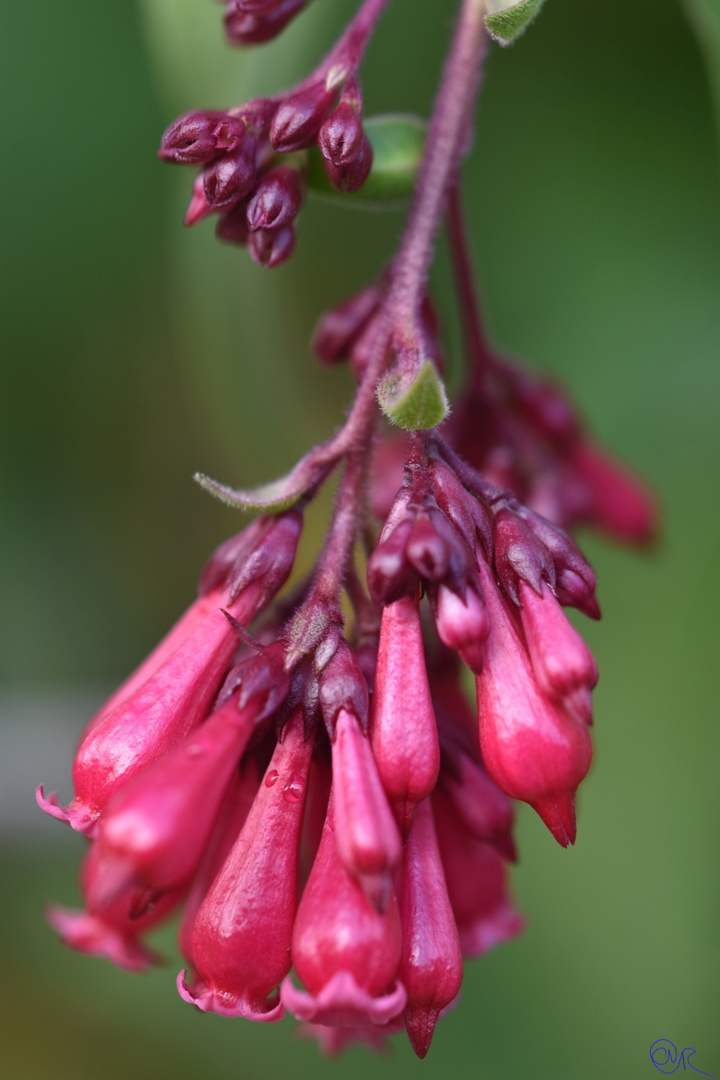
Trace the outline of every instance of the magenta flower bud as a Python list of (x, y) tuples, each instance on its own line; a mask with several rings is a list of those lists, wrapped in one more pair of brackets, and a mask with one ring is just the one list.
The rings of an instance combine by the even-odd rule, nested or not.
[(243, 246), (247, 244), (249, 229), (247, 221), (247, 202), (243, 199), (229, 211), (219, 216), (216, 227), (216, 236), (224, 242), (237, 244)]
[(363, 146), (364, 133), (362, 124), (355, 108), (348, 101), (341, 101), (319, 130), (318, 143), (322, 156), (332, 165), (336, 167), (346, 166), (357, 159)]
[(260, 230), (250, 233), (248, 241), (248, 249), (252, 259), (259, 265), (274, 268), (280, 265), (289, 259), (293, 253), (295, 245), (295, 233), (292, 225), (286, 225), (276, 230)]
[(464, 828), (448, 800), (436, 791), (432, 800), (436, 830), (448, 892), (458, 932), (462, 955), (466, 958), (479, 957), (497, 945), (518, 935), (524, 929), (524, 920), (515, 910), (508, 892), (506, 868), (501, 857), (492, 845), (479, 840)]
[(423, 512), (419, 513), (408, 538), (406, 549), (406, 558), (424, 580), (433, 582), (442, 580), (448, 572), (450, 563), (450, 548), (446, 538), (437, 527), (438, 515)]
[[(477, 529), (470, 503), (476, 502), (463, 486), (453, 470), (442, 461), (434, 458), (429, 465), (433, 493), (441, 510), (453, 524), (470, 549), (474, 551)], [(480, 535), (487, 550), (491, 550), (492, 540), (491, 524), (488, 518), (487, 535)]]
[(430, 794), (437, 780), (440, 761), (438, 737), (425, 664), (418, 597), (404, 597), (383, 609), (375, 684), (372, 704), (371, 743), (380, 776), (402, 834), (407, 837), (417, 803)]
[(542, 437), (556, 446), (568, 445), (580, 436), (580, 425), (577, 415), (559, 388), (529, 372), (509, 363), (496, 364), (497, 372), (509, 386), (514, 402)]
[(588, 724), (592, 724), (592, 709), (591, 692), (598, 681), (598, 669), (590, 650), (580, 635), (567, 618), (556, 598), (544, 583), (541, 597), (525, 583), (520, 581), (520, 594), (522, 603), (521, 620), (534, 673), (541, 690), (550, 698), (558, 702), (571, 717)]
[(209, 839), (185, 900), (178, 940), (180, 952), (192, 966), (192, 953), (191, 946), (192, 934), (197, 913), (215, 879), (222, 868), (246, 820), (258, 791), (260, 779), (255, 761), (251, 758), (243, 763), (242, 772), (236, 772), (226, 790)]
[(380, 913), (371, 906), (357, 882), (347, 871), (339, 855), (334, 827), (333, 798), (332, 794), (319, 849), (299, 907), (293, 933), (292, 952), (295, 969), (308, 993), (298, 990), (288, 975), (281, 987), (281, 1002), (299, 1019), (326, 1025), (385, 1025), (401, 1013), (406, 1003), (405, 990), (396, 978), (401, 952), (401, 928), (397, 902), (394, 892), (384, 912)]
[(291, 20), (297, 14), (306, 6), (308, 0), (282, 0), (273, 6), (271, 10), (264, 14), (248, 11), (241, 0), (236, 0), (227, 5), (224, 15), (224, 23), (226, 35), (231, 42), (243, 45), (260, 44), (271, 40), (279, 34)]
[(369, 696), (367, 683), (358, 665), (353, 649), (343, 639), (337, 648), (332, 657), (322, 670), (319, 685), (319, 702), (324, 722), (332, 739), (334, 736), (335, 726), (340, 710), (345, 710), (353, 715), (363, 730), (367, 731), (369, 708)]
[(352, 160), (344, 164), (337, 165), (323, 157), (323, 166), (328, 179), (334, 188), (343, 192), (355, 192), (361, 188), (369, 176), (373, 161), (373, 150), (367, 136), (363, 134), (362, 144), (358, 153)]
[(296, 216), (301, 206), (301, 195), (297, 170), (286, 166), (279, 166), (266, 173), (259, 181), (247, 205), (247, 220), (250, 231), (261, 229), (276, 229), (289, 224)]
[(285, 1008), (273, 992), (291, 967), (290, 947), (297, 905), (298, 856), (309, 765), (314, 741), (304, 739), (302, 722), (298, 714), (286, 727), (283, 740), (277, 745), (246, 822), (225, 863), (199, 909), (192, 934), (191, 953), (198, 980), (192, 989), (184, 979), (184, 971), (178, 977), (178, 988), (183, 999), (206, 1011), (264, 1021), (281, 1020)]
[(543, 580), (555, 587), (555, 567), (550, 552), (518, 515), (507, 509), (502, 509), (496, 514), (494, 522), (494, 560), (497, 576), (504, 590), (516, 605), (520, 605), (519, 580), (525, 580), (537, 593), (541, 591)]
[[(89, 729), (80, 745), (73, 767), (75, 797), (66, 809), (60, 808), (54, 795), (45, 800), (39, 788), (38, 800), (42, 808), (53, 815), (68, 822), (76, 829), (93, 836), (98, 818), (110, 799), (121, 786), (181, 742), (205, 717), (236, 646), (236, 633), (220, 609), (211, 609), (196, 628), (146, 681)], [(232, 606), (231, 613), (242, 622), (249, 622), (257, 610), (257, 592), (250, 589)]]
[(480, 762), (461, 750), (453, 759), (455, 770), (442, 773), (442, 787), (451, 800), (455, 811), (463, 826), (478, 839), (491, 843), (514, 862), (514, 847), (512, 843), (511, 832), (514, 821), (514, 808), (512, 800), (494, 783)]
[(218, 111), (194, 111), (182, 115), (164, 133), (158, 155), (162, 159), (179, 163), (207, 163), (226, 150), (235, 150), (239, 145), (245, 131), (245, 124), (243, 120)]
[(225, 154), (206, 167), (203, 173), (203, 189), (208, 206), (214, 211), (228, 210), (247, 196), (255, 185), (256, 176), (257, 140), (248, 134), (234, 152)]
[(334, 783), (335, 836), (339, 855), (346, 869), (360, 884), (367, 898), (376, 911), (382, 912), (387, 908), (392, 890), (392, 873), (399, 864), (401, 853), (401, 840), (377, 770), (369, 741), (352, 712), (340, 709), (332, 743), (332, 763)]
[(433, 598), (433, 607), (438, 635), (443, 643), (458, 653), (463, 660), (475, 674), (481, 674), (484, 658), (484, 643), (489, 631), (488, 617), (481, 597), (473, 587), (467, 586), (462, 596), (441, 583)]
[(407, 992), (407, 1004), (404, 1015), (408, 1035), (416, 1055), (422, 1059), (428, 1052), (436, 1024), (441, 1013), (456, 997), (460, 989), (463, 974), (461, 950), (438, 847), (430, 801), (426, 799), (419, 803), (405, 849), (399, 888), (399, 901), (403, 938), (399, 977)]
[(204, 185), (204, 175), (202, 172), (195, 180), (193, 184), (193, 194), (186, 213), (184, 224), (189, 227), (210, 216), (215, 210), (209, 205), (205, 196)]
[(311, 350), (321, 363), (329, 365), (346, 359), (353, 344), (379, 306), (380, 294), (376, 286), (370, 286), (321, 316), (315, 328), (311, 343)]
[(270, 130), (270, 141), (274, 149), (279, 152), (290, 152), (304, 149), (313, 145), (321, 126), (331, 110), (337, 94), (337, 87), (328, 88), (326, 82), (322, 81), (302, 89), (286, 97), (276, 111)]
[(578, 722), (542, 693), (512, 614), (494, 581), (490, 569), (481, 561), (482, 584), (492, 629), (487, 639), (484, 671), (476, 680), (481, 749), (484, 762), (493, 780), (510, 796), (528, 802), (537, 812), (562, 847), (574, 842), (576, 833), (574, 801), (577, 787), (588, 771), (592, 755), (592, 748), (586, 724)]
[(252, 587), (257, 591), (259, 607), (266, 607), (287, 580), (292, 570), (303, 525), (303, 514), (299, 509), (293, 508), (283, 513), (265, 516), (257, 520), (261, 525), (261, 532), (253, 546), (238, 553), (228, 575), (227, 584), (230, 591), (229, 602), (233, 603), (245, 589)]
[(100, 869), (88, 894), (89, 911), (99, 911), (130, 885), (158, 894), (186, 885), (197, 868), (211, 832), (224, 793), (256, 723), (263, 715), (261, 701), (253, 701), (241, 713), (232, 699), (187, 739), (122, 787), (109, 802), (101, 819), (96, 842)]
[(633, 543), (648, 543), (657, 532), (658, 518), (658, 508), (655, 500), (644, 484), (602, 450), (588, 441), (577, 441), (568, 458), (591, 493), (592, 509), (587, 518), (589, 524), (604, 530), (616, 538)]

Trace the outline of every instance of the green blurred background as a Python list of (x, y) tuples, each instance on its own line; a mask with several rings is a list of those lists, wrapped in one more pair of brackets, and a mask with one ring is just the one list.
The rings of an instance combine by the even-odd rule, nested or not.
[[(65, 950), (42, 921), (45, 901), (74, 902), (79, 839), (35, 810), (32, 787), (40, 780), (69, 798), (71, 749), (94, 704), (138, 662), (192, 597), (195, 575), (208, 551), (241, 521), (192, 485), (195, 468), (239, 486), (271, 479), (338, 424), (352, 390), (346, 371), (318, 372), (306, 345), (317, 314), (371, 278), (398, 242), (402, 214), (371, 215), (315, 203), (303, 209), (297, 255), (271, 274), (214, 241), (211, 224), (181, 228), (192, 175), (154, 159), (161, 131), (183, 109), (226, 105), (290, 84), (314, 64), (356, 5), (346, 0), (319, 0), (270, 47), (240, 53), (222, 45), (219, 7), (208, 0), (36, 0), (31, 4), (0, 2), (3, 110), (1, 488), (2, 525), (0, 662), (3, 689), (2, 1074), (8, 1080), (225, 1079), (394, 1076), (632, 1080), (656, 1075), (647, 1050), (658, 1037), (697, 1049), (696, 1068), (720, 1076), (718, 605), (720, 598), (720, 186), (708, 64), (720, 54), (719, 0), (688, 0), (700, 47), (678, 0), (550, 0), (538, 22), (513, 49), (492, 51), (465, 183), (489, 328), (498, 344), (566, 381), (600, 439), (651, 480), (663, 503), (663, 536), (655, 550), (638, 555), (583, 536), (598, 573), (603, 622), (584, 627), (602, 669), (596, 700), (596, 764), (580, 795), (578, 845), (561, 852), (531, 812), (520, 814), (516, 894), (530, 924), (524, 937), (467, 966), (461, 1005), (440, 1024), (429, 1058), (421, 1065), (399, 1037), (390, 1056), (375, 1060), (362, 1048), (328, 1064), (289, 1022), (267, 1027), (201, 1015), (180, 1002), (171, 930), (159, 938), (173, 959), (166, 970), (136, 978)], [(368, 112), (411, 109), (427, 115), (456, 5), (450, 0), (395, 0), (370, 50), (364, 76)], [(434, 281), (457, 379), (456, 324), (442, 243)], [(302, 559), (307, 566), (329, 506), (314, 513)]]

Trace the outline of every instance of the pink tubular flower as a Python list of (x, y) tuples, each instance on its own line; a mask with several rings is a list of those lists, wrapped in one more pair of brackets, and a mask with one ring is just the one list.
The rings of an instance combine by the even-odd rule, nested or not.
[(305, 741), (301, 719), (297, 716), (287, 725), (283, 741), (278, 743), (243, 829), (197, 913), (191, 940), (192, 963), (198, 975), (195, 989), (188, 986), (182, 971), (178, 977), (178, 988), (183, 999), (207, 1011), (265, 1021), (281, 1020), (285, 1008), (273, 992), (288, 971), (291, 963), (290, 946), (297, 905), (298, 854), (312, 740)]
[(507, 602), (501, 595), (486, 564), (480, 559), (483, 588), (492, 628), (486, 643), (486, 660), (483, 674), (476, 679), (481, 748), (483, 759), (492, 778), (510, 796), (527, 802), (533, 807), (562, 846), (574, 843), (576, 832), (574, 801), (577, 787), (589, 769), (592, 752), (587, 726), (571, 717), (542, 693)]
[[(100, 813), (118, 788), (183, 740), (204, 718), (237, 643), (235, 631), (221, 609), (211, 609), (185, 640), (137, 690), (123, 700), (88, 731), (78, 750), (73, 767), (75, 797), (66, 809), (59, 808), (54, 794), (45, 800), (39, 788), (38, 800), (42, 808), (54, 816), (67, 821), (77, 830), (93, 836)], [(240, 623), (248, 622), (255, 612), (259, 585), (253, 585), (228, 609)]]
[[(133, 892), (127, 888), (100, 911), (92, 914), (87, 911), (70, 910), (51, 904), (46, 910), (47, 921), (57, 932), (65, 944), (79, 952), (104, 957), (121, 969), (138, 972), (158, 964), (161, 959), (141, 941), (141, 935), (170, 916), (183, 899), (183, 890), (176, 890), (165, 894), (137, 917), (132, 911)], [(88, 851), (81, 868), (81, 885), (84, 893), (91, 892), (98, 870), (96, 850), (94, 846)]]
[(507, 874), (503, 860), (493, 845), (477, 839), (464, 826), (447, 797), (435, 791), (432, 801), (437, 835), (448, 892), (457, 928), (462, 954), (465, 958), (478, 957), (497, 945), (518, 935), (524, 927), (524, 920), (514, 909), (507, 890)]
[(462, 959), (458, 935), (448, 894), (435, 832), (430, 801), (426, 799), (419, 803), (405, 849), (399, 889), (399, 900), (403, 933), (403, 942), (399, 976), (407, 992), (407, 1004), (404, 1015), (407, 1032), (417, 1057), (424, 1058), (428, 1052), (436, 1024), (442, 1010), (450, 1004), (458, 994), (462, 980)]
[(588, 440), (582, 439), (574, 446), (570, 455), (571, 463), (591, 492), (591, 508), (586, 517), (589, 523), (608, 532), (612, 536), (634, 543), (648, 543), (657, 532), (658, 510), (655, 501), (645, 485), (622, 466)]
[(541, 588), (541, 595), (523, 581), (520, 581), (520, 594), (522, 606), (520, 613), (522, 624), (534, 673), (540, 688), (547, 697), (558, 702), (570, 716), (588, 724), (592, 724), (592, 706), (591, 693), (598, 680), (597, 666), (590, 650), (568, 619), (554, 595), (544, 582)]
[(293, 933), (292, 953), (295, 970), (309, 992), (298, 991), (289, 975), (282, 984), (281, 997), (284, 1004), (298, 1019), (329, 1026), (385, 1025), (401, 1013), (406, 1003), (406, 992), (396, 977), (401, 953), (401, 927), (396, 897), (392, 894), (385, 911), (381, 913), (372, 908), (357, 882), (346, 870), (338, 853), (334, 828), (333, 798), (332, 793), (320, 847), (301, 901)]
[(383, 609), (375, 685), (372, 705), (371, 744), (382, 782), (402, 833), (406, 837), (411, 825), (415, 806), (432, 791), (438, 777), (440, 758), (437, 731), (425, 664), (418, 600), (414, 597), (403, 597)]
[(401, 841), (373, 757), (369, 741), (361, 730), (355, 717), (343, 709), (338, 716), (332, 748), (332, 760), (334, 781), (335, 831), (338, 852), (346, 869), (357, 879), (371, 904), (381, 913), (387, 907), (392, 889), (392, 873), (400, 861)]
[(239, 711), (237, 701), (233, 698), (179, 745), (119, 789), (107, 805), (99, 825), (96, 842), (104, 874), (98, 875), (97, 888), (89, 893), (88, 902), (92, 911), (132, 882), (156, 894), (185, 885), (199, 864), (225, 791), (261, 711), (260, 703), (254, 702)]

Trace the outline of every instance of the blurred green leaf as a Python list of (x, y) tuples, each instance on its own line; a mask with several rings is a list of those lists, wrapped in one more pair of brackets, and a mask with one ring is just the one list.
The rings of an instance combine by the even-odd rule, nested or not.
[(706, 64), (714, 98), (718, 126), (720, 126), (720, 0), (683, 0), (689, 20), (699, 40)]
[(425, 139), (425, 125), (422, 119), (412, 115), (386, 114), (369, 118), (364, 121), (364, 127), (373, 150), (373, 165), (368, 178), (360, 191), (353, 193), (342, 193), (333, 188), (326, 176), (320, 151), (315, 147), (309, 152), (309, 189), (313, 194), (337, 201), (344, 205), (362, 208), (393, 209), (409, 198), (412, 193), (423, 152)]

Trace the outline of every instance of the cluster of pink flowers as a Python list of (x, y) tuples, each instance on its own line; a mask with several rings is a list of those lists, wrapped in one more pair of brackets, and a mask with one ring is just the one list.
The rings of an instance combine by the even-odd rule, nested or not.
[[(322, 317), (313, 340), (321, 362), (350, 361), (359, 384), (345, 424), (325, 445), (314, 448), (283, 480), (250, 494), (200, 479), (228, 502), (267, 510), (214, 553), (201, 576), (198, 600), (90, 722), (74, 759), (74, 797), (66, 808), (38, 788), (41, 808), (86, 835), (90, 843), (81, 874), (84, 910), (49, 909), (49, 920), (67, 944), (135, 971), (157, 962), (144, 937), (158, 923), (180, 910), (179, 946), (187, 964), (176, 980), (181, 997), (203, 1011), (274, 1022), (290, 1011), (330, 1054), (356, 1039), (378, 1048), (387, 1034), (405, 1029), (417, 1055), (426, 1055), (439, 1017), (459, 996), (464, 960), (518, 934), (524, 925), (509, 892), (508, 867), (516, 858), (513, 799), (530, 804), (562, 847), (576, 840), (575, 794), (591, 764), (592, 691), (599, 675), (592, 654), (562, 608), (599, 618), (593, 571), (564, 527), (587, 522), (629, 541), (650, 537), (655, 509), (643, 486), (590, 443), (572, 407), (558, 390), (493, 352), (482, 334), (459, 210), (457, 174), (486, 38), (477, 0), (465, 1), (429, 133), (406, 238), (383, 279)], [(274, 266), (293, 249), (292, 220), (301, 203), (299, 172), (275, 157), (318, 142), (332, 183), (346, 189), (370, 166), (356, 77), (360, 54), (385, 0), (367, 0), (339, 44), (300, 90), (224, 113), (198, 112), (181, 117), (163, 137), (162, 157), (202, 165), (189, 218), (220, 212), (220, 236), (246, 241), (255, 260)], [(426, 289), (430, 247), (442, 215), (448, 216), (469, 367), (465, 388), (443, 429), (442, 334)], [(335, 514), (313, 572), (288, 588), (307, 504), (341, 464)], [(241, 41), (265, 40), (304, 5), (290, 0), (232, 0), (224, 9), (227, 32)], [(380, 435), (378, 402), (405, 432)], [(469, 704), (464, 682), (475, 679), (476, 710)]]

